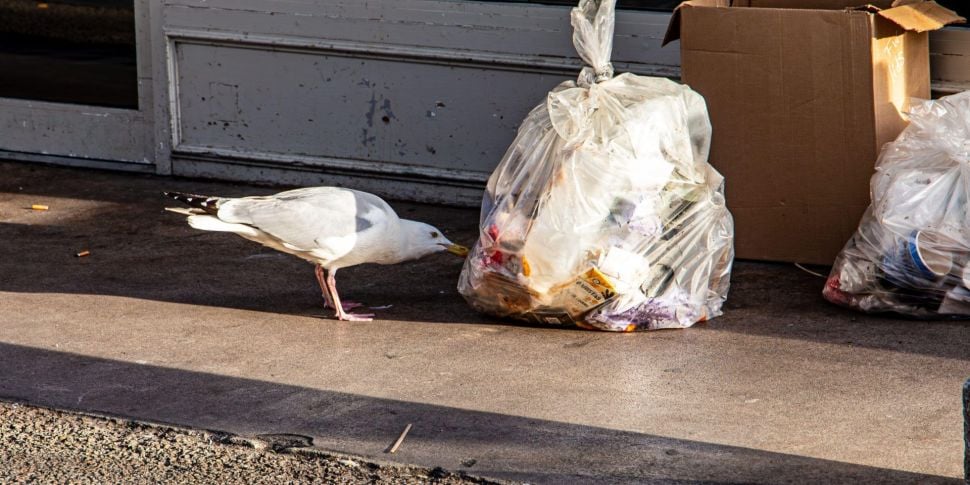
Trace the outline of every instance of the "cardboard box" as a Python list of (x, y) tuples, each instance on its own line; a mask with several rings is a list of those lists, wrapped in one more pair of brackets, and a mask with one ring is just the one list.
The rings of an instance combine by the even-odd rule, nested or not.
[(710, 161), (725, 177), (727, 202), (736, 222), (736, 253), (738, 258), (823, 264), (830, 264), (854, 231), (870, 200), (868, 183), (881, 147), (896, 137), (906, 125), (904, 114), (910, 98), (930, 98), (928, 32), (964, 19), (931, 1), (769, 0), (695, 0), (682, 3), (672, 17), (664, 43), (680, 38), (682, 81), (705, 97), (714, 130)]

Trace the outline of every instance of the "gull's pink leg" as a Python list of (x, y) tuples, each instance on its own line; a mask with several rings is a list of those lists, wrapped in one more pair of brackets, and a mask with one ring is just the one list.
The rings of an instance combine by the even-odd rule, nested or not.
[(335, 316), (340, 320), (347, 321), (371, 321), (375, 314), (357, 314), (347, 313), (341, 304), (337, 291), (335, 277), (336, 270), (331, 270), (329, 271), (323, 270), (326, 277), (325, 281), (335, 304), (336, 312)]
[(325, 308), (335, 308), (332, 299), (326, 286), (324, 273), (325, 271), (319, 263), (315, 268), (315, 274), (325, 300)]
[[(322, 294), (325, 300), (325, 308), (336, 308), (330, 293), (327, 289), (325, 281), (326, 270), (320, 265), (316, 265), (315, 270), (315, 275), (322, 291)], [(350, 301), (340, 303), (343, 310), (348, 311), (363, 306), (362, 304)]]

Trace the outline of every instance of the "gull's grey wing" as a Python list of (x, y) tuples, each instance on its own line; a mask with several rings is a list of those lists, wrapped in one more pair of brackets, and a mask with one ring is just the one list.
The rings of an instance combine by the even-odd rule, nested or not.
[(326, 246), (326, 240), (344, 240), (349, 237), (366, 231), (381, 230), (390, 222), (396, 222), (397, 216), (386, 202), (374, 195), (357, 191), (332, 187), (314, 187), (283, 192), (272, 196), (239, 198), (226, 202), (219, 208), (218, 217), (225, 222), (245, 224), (256, 228), (276, 238), (294, 249), (312, 251)]

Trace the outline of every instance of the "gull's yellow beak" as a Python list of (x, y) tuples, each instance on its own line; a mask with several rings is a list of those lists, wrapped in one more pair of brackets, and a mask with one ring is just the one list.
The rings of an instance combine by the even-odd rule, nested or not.
[(470, 250), (466, 247), (451, 243), (453, 244), (444, 245), (447, 251), (460, 257), (466, 257)]

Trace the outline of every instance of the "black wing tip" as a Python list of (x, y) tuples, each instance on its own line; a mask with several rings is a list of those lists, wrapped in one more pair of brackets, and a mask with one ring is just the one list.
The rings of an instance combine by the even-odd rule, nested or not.
[(221, 203), (221, 198), (203, 195), (191, 194), (171, 191), (164, 191), (164, 195), (184, 203), (192, 207), (198, 208), (210, 213), (216, 213)]
[(185, 198), (202, 199), (202, 200), (206, 199), (213, 198), (213, 197), (206, 195), (195, 194), (173, 191), (165, 191), (162, 193), (166, 196), (173, 198)]

